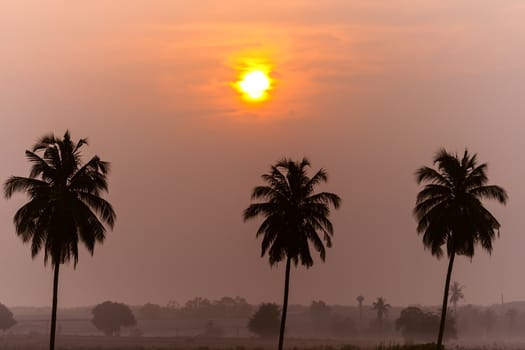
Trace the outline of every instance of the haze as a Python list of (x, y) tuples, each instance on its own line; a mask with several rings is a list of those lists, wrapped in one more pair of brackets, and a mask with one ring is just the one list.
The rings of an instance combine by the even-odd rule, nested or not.
[[(424, 250), (411, 213), (418, 189), (413, 175), (418, 166), (429, 165), (439, 147), (461, 152), (466, 146), (488, 164), (490, 181), (504, 186), (511, 199), (506, 207), (490, 206), (503, 225), (491, 257), (479, 250), (473, 259), (457, 258), (453, 278), (465, 285), (466, 303), (487, 304), (525, 299), (525, 285), (520, 267), (525, 264), (522, 216), (525, 207), (524, 168), (525, 56), (525, 4), (520, 1), (421, 1), (374, 2), (333, 0), (320, 3), (301, 0), (265, 2), (232, 0), (218, 7), (211, 1), (124, 1), (77, 3), (63, 1), (3, 3), (0, 8), (0, 180), (12, 175), (27, 175), (29, 167), (23, 153), (44, 133), (71, 131), (74, 138), (89, 137), (86, 156), (95, 153), (112, 163), (109, 199), (117, 211), (119, 222), (92, 258), (83, 249), (75, 272), (69, 264), (60, 276), (60, 306), (91, 305), (110, 299), (132, 304), (183, 302), (195, 296), (217, 299), (224, 295), (244, 297), (252, 303), (282, 300), (283, 264), (271, 269), (266, 258), (260, 258), (260, 241), (254, 239), (258, 222), (243, 223), (241, 214), (250, 202), (250, 192), (273, 162), (285, 156), (310, 158), (314, 169), (326, 168), (330, 177), (325, 189), (341, 195), (344, 204), (332, 216), (335, 228), (334, 244), (324, 264), (317, 258), (312, 269), (298, 268), (292, 272), (290, 303), (308, 304), (315, 298), (331, 304), (355, 304), (355, 296), (363, 294), (368, 302), (381, 295), (394, 305), (422, 304), (436, 305), (441, 302), (447, 259), (438, 261)], [(13, 201), (0, 201), (0, 300), (7, 305), (50, 305), (52, 272), (40, 256), (32, 262), (29, 248), (16, 236), (11, 218), (25, 197), (17, 196)], [(236, 61), (244, 55), (259, 55), (272, 62), (276, 86), (269, 101), (256, 107), (243, 102), (229, 84), (236, 79)]]

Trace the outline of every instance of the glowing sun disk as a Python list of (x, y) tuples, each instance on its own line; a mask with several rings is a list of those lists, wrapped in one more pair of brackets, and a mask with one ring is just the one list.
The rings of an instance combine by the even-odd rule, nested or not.
[(271, 87), (271, 80), (268, 75), (264, 72), (260, 70), (255, 70), (246, 73), (242, 76), (241, 80), (237, 82), (238, 89), (248, 98), (252, 100), (261, 100), (265, 98), (267, 94)]

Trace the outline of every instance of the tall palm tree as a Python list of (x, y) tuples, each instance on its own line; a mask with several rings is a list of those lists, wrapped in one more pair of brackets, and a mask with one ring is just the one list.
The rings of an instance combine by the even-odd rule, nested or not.
[(54, 349), (55, 340), (58, 282), (60, 265), (68, 262), (73, 259), (75, 268), (78, 261), (78, 242), (81, 241), (92, 255), (96, 244), (104, 241), (107, 226), (113, 228), (116, 216), (111, 204), (101, 197), (101, 193), (108, 191), (107, 178), (110, 164), (95, 156), (83, 165), (80, 148), (88, 143), (86, 139), (81, 139), (74, 144), (68, 131), (61, 140), (52, 134), (43, 137), (36, 143), (31, 151), (26, 151), (26, 156), (32, 166), (29, 177), (11, 177), (5, 182), (4, 191), (6, 198), (10, 198), (15, 192), (23, 192), (29, 197), (29, 201), (19, 208), (14, 217), (16, 232), (24, 243), (30, 242), (32, 259), (36, 257), (40, 251), (44, 250), (44, 265), (50, 260), (54, 270), (52, 311), (50, 335), (50, 350)]
[(360, 295), (356, 297), (357, 303), (358, 301), (359, 312), (359, 316), (360, 328), (362, 328), (362, 312), (363, 302), (365, 298), (361, 295)]
[(382, 297), (378, 297), (376, 301), (372, 303), (372, 309), (376, 311), (377, 315), (378, 323), (379, 321), (380, 330), (382, 330), (382, 325), (384, 316), (386, 316), (391, 306), (390, 304), (386, 303), (386, 299)]
[(263, 200), (252, 204), (243, 212), (244, 221), (260, 216), (265, 217), (257, 232), (256, 237), (262, 236), (261, 257), (268, 253), (270, 266), (286, 259), (284, 296), (279, 339), (279, 350), (282, 350), (287, 312), (290, 269), (291, 261), (297, 266), (299, 262), (308, 268), (314, 264), (310, 252), (309, 243), (320, 255), (321, 260), (325, 261), (325, 245), (330, 248), (333, 231), (333, 226), (329, 219), (330, 207), (338, 208), (340, 204), (340, 198), (335, 194), (327, 192), (314, 193), (316, 185), (327, 181), (327, 172), (322, 168), (310, 178), (307, 174), (307, 169), (311, 165), (307, 159), (303, 158), (299, 163), (290, 159), (282, 159), (272, 166), (269, 173), (262, 175), (262, 179), (267, 185), (255, 187), (252, 193), (252, 200)]
[(450, 302), (453, 304), (454, 308), (454, 313), (457, 317), (457, 303), (462, 299), (464, 299), (463, 288), (457, 281), (453, 281), (452, 286), (450, 288)]
[(493, 185), (487, 185), (488, 179), (486, 173), (487, 167), (486, 163), (478, 164), (476, 154), (472, 155), (466, 149), (462, 157), (442, 149), (435, 155), (434, 162), (436, 168), (422, 167), (416, 171), (417, 184), (425, 183), (425, 187), (418, 194), (414, 211), (415, 216), (418, 222), (417, 233), (423, 235), (423, 243), (426, 249), (430, 249), (432, 254), (438, 258), (442, 257), (443, 253), (442, 245), (446, 247), (449, 261), (445, 284), (440, 326), (437, 342), (438, 349), (441, 348), (446, 317), (450, 281), (455, 255), (462, 255), (473, 258), (476, 244), (480, 244), (489, 254), (492, 250), (492, 242), (499, 233), (500, 224), (496, 219), (482, 204), (482, 199), (494, 199), (503, 204), (507, 202), (507, 194), (503, 188)]

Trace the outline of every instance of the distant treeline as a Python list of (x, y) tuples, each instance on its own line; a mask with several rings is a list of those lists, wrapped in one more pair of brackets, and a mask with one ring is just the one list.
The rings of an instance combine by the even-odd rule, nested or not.
[(206, 298), (197, 297), (187, 301), (183, 306), (175, 302), (169, 302), (165, 307), (157, 304), (147, 303), (142, 306), (132, 308), (138, 319), (148, 320), (161, 319), (214, 319), (249, 318), (254, 311), (255, 307), (247, 302), (244, 298), (238, 297), (224, 297), (218, 300), (210, 300)]

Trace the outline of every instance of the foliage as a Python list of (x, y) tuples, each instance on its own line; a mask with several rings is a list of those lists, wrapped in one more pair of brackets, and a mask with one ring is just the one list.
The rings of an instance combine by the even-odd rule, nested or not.
[(10, 328), (17, 323), (13, 316), (12, 312), (5, 305), (0, 303), (0, 330), (4, 331)]
[[(439, 315), (429, 312), (425, 312), (417, 307), (407, 307), (401, 311), (400, 317), (395, 321), (396, 329), (401, 331), (401, 333), (406, 342), (421, 341), (427, 341), (432, 340), (435, 336), (436, 331), (439, 327), (440, 320)], [(456, 338), (457, 332), (454, 318), (450, 317), (446, 320), (445, 333), (445, 339), (450, 338)]]
[(462, 299), (464, 299), (463, 286), (462, 286), (458, 283), (460, 282), (454, 281), (451, 286), (450, 289), (450, 302), (454, 305), (454, 309), (456, 312), (457, 307), (457, 303)]
[(109, 170), (109, 163), (102, 161), (97, 155), (82, 165), (80, 148), (87, 143), (87, 139), (80, 139), (76, 144), (71, 140), (69, 132), (66, 132), (62, 140), (52, 135), (47, 135), (37, 142), (32, 151), (26, 151), (26, 156), (32, 165), (29, 177), (12, 176), (6, 182), (4, 188), (5, 197), (9, 198), (16, 192), (25, 192), (31, 199), (17, 211), (14, 218), (17, 233), (24, 242), (31, 242), (31, 254), (33, 258), (44, 248), (44, 263), (50, 258), (53, 264), (61, 264), (73, 259), (75, 266), (78, 261), (78, 241), (82, 242), (92, 255), (94, 251), (95, 243), (104, 241), (106, 229), (103, 222), (112, 228), (115, 221), (115, 213), (109, 203), (99, 196), (108, 189), (106, 176)]
[(148, 303), (147, 303), (138, 309), (137, 314), (137, 318), (139, 319), (150, 320), (156, 320), (161, 318), (162, 317), (162, 313), (163, 311), (161, 306), (156, 304)]
[(184, 318), (197, 319), (224, 318), (246, 318), (250, 316), (253, 310), (252, 306), (243, 298), (239, 297), (231, 298), (233, 297), (224, 297), (218, 300), (211, 301), (205, 298), (197, 297), (186, 302), (183, 307), (177, 308), (174, 309), (176, 313)]
[(119, 334), (121, 327), (133, 326), (136, 325), (136, 320), (130, 308), (126, 305), (121, 303), (106, 301), (94, 307), (92, 311), (93, 317), (92, 322), (96, 328), (104, 332), (104, 335), (111, 336), (115, 334)]
[[(260, 226), (256, 236), (262, 236), (261, 257), (268, 253), (270, 265), (273, 265), (286, 258), (290, 258), (296, 265), (300, 262), (307, 267), (312, 267), (313, 261), (308, 242), (312, 243), (314, 249), (318, 251), (322, 260), (326, 257), (325, 246), (330, 247), (333, 233), (333, 226), (328, 218), (331, 204), (336, 209), (340, 204), (340, 199), (337, 195), (327, 192), (314, 193), (315, 186), (328, 180), (326, 170), (320, 169), (311, 179), (306, 173), (306, 169), (311, 165), (305, 157), (302, 161), (296, 162), (289, 159), (283, 159), (272, 166), (269, 173), (262, 175), (262, 179), (268, 185), (255, 187), (252, 193), (252, 199), (261, 199), (266, 201), (252, 204), (244, 211), (244, 219), (248, 220), (260, 216), (264, 217), (264, 221)], [(319, 237), (319, 232), (323, 238)]]
[(316, 324), (321, 325), (326, 325), (331, 318), (332, 311), (330, 307), (323, 301), (319, 300), (320, 301), (313, 301), (309, 307), (309, 314), (312, 319)]
[(277, 335), (279, 331), (280, 315), (280, 309), (278, 305), (273, 303), (263, 303), (254, 314), (250, 319), (248, 325), (248, 329), (252, 332), (262, 337), (273, 337)]
[(492, 249), (492, 242), (501, 225), (496, 219), (482, 204), (482, 199), (494, 199), (503, 204), (507, 202), (507, 194), (501, 187), (493, 185), (486, 185), (488, 178), (486, 174), (487, 164), (478, 165), (476, 153), (471, 156), (466, 149), (462, 158), (441, 149), (434, 159), (437, 169), (422, 167), (417, 172), (417, 183), (426, 183), (424, 190), (419, 191), (414, 212), (418, 221), (417, 232), (423, 235), (423, 242), (426, 248), (430, 249), (433, 255), (441, 257), (443, 253), (442, 246), (446, 246), (448, 256), (453, 253), (470, 257), (474, 256), (474, 247), (478, 243), (490, 253)]
[(382, 297), (378, 297), (376, 301), (372, 303), (372, 309), (376, 311), (377, 315), (377, 319), (380, 321), (387, 315), (389, 310), (391, 306), (390, 304), (386, 303), (386, 299)]

